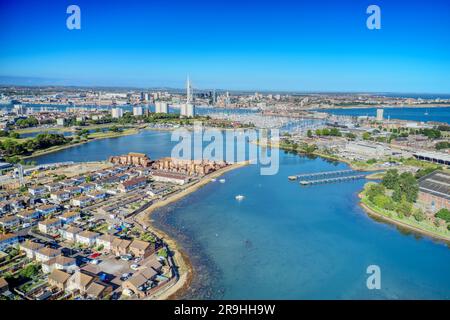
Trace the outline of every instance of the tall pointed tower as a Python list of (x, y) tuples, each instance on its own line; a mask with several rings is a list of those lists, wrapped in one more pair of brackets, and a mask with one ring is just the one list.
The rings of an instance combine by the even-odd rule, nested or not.
[(189, 75), (187, 77), (186, 89), (187, 91), (187, 102), (186, 102), (187, 104), (191, 103), (192, 97), (192, 92), (190, 80)]

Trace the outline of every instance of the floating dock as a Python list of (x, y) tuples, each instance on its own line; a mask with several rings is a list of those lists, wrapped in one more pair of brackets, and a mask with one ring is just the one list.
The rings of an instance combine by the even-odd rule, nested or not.
[(296, 175), (294, 176), (298, 179), (311, 178), (325, 177), (338, 176), (346, 175), (354, 173), (358, 172), (357, 171), (349, 169), (350, 170), (343, 170), (333, 171), (321, 172), (311, 173)]
[(364, 174), (361, 174), (357, 175), (353, 175), (340, 177), (330, 178), (311, 180), (301, 180), (300, 183), (302, 185), (312, 185), (319, 184), (332, 183), (348, 181), (362, 179), (363, 179), (367, 176)]

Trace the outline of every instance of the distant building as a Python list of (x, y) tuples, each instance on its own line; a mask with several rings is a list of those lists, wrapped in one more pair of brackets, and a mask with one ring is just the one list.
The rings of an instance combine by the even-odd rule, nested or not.
[(149, 100), (149, 94), (144, 92), (141, 92), (141, 101), (145, 102)]
[(377, 109), (376, 114), (376, 120), (379, 121), (383, 121), (384, 117), (383, 114), (384, 116), (384, 109)]
[(58, 118), (56, 121), (58, 126), (64, 126), (66, 122), (66, 119), (62, 118)]
[(133, 107), (133, 115), (136, 116), (142, 116), (143, 114), (143, 108), (140, 106), (137, 106)]
[(109, 158), (109, 162), (114, 163), (112, 164), (131, 165), (135, 165), (139, 166), (148, 167), (151, 165), (152, 161), (145, 154), (141, 153), (130, 153), (126, 155), (117, 156), (113, 156)]
[(186, 117), (194, 117), (195, 115), (195, 106), (192, 104), (182, 104), (180, 107), (180, 115)]
[(123, 117), (123, 109), (121, 108), (112, 108), (111, 110), (111, 114), (112, 118), (119, 118)]
[(419, 190), (418, 201), (427, 207), (428, 210), (435, 212), (441, 209), (445, 208), (450, 210), (450, 174), (446, 172), (442, 171), (435, 171), (419, 179)]
[(168, 104), (165, 102), (155, 102), (155, 113), (168, 113)]

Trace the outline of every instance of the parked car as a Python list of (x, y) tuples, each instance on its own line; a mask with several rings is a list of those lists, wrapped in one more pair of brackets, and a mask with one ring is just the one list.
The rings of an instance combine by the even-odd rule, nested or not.
[(122, 275), (120, 279), (121, 281), (125, 281), (131, 277), (132, 275), (132, 273), (126, 273), (122, 274)]
[(133, 270), (138, 270), (139, 266), (138, 264), (133, 264), (129, 267)]
[(128, 254), (124, 255), (123, 254), (120, 258), (125, 261), (130, 261), (132, 258), (132, 256)]
[(90, 261), (90, 264), (97, 265), (100, 263), (100, 260), (96, 259), (94, 259)]

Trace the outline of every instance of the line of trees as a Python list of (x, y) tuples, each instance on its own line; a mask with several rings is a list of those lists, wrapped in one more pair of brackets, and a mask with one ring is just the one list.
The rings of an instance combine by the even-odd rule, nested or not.
[(11, 157), (29, 154), (37, 150), (45, 149), (54, 146), (68, 144), (71, 140), (71, 138), (67, 138), (60, 134), (44, 133), (38, 135), (34, 138), (30, 139), (23, 142), (19, 142), (11, 139), (5, 139), (4, 141), (0, 141), (0, 149), (1, 153), (7, 157)]

